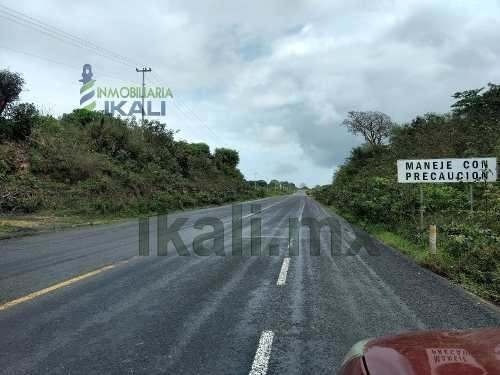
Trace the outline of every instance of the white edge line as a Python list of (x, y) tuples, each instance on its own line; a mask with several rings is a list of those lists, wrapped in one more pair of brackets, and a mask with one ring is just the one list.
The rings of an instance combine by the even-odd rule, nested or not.
[(289, 267), (290, 258), (289, 257), (285, 257), (283, 260), (283, 261), (280, 273), (277, 281), (277, 285), (280, 286), (284, 285), (286, 282), (287, 274)]
[(268, 329), (267, 331), (263, 331), (259, 339), (259, 343), (249, 375), (264, 375), (267, 373), (270, 356), (272, 347), (272, 343), (274, 338), (274, 333)]

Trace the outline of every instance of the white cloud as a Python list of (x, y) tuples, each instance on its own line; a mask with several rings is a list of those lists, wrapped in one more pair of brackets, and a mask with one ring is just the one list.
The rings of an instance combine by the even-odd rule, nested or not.
[[(335, 1), (303, 0), (206, 2), (182, 0), (138, 4), (121, 1), (73, 3), (58, 1), (37, 2), (33, 0), (22, 2), (9, 0), (6, 5), (152, 67), (155, 73), (148, 78), (155, 84), (157, 75), (172, 88), (182, 110), (173, 105), (168, 108), (167, 123), (188, 140), (205, 141), (212, 146), (233, 147), (241, 151), (241, 170), (250, 178), (273, 179), (278, 170), (287, 171), (290, 180), (312, 184), (329, 182), (333, 171), (361, 140), (350, 135), (340, 125), (348, 110), (382, 110), (398, 121), (408, 121), (415, 115), (431, 111), (443, 112), (448, 110), (453, 92), (500, 81), (500, 45), (497, 41), (500, 30), (500, 4), (494, 1), (466, 2), (452, 0), (437, 2), (425, 1)], [(117, 85), (140, 80), (133, 67), (97, 56), (90, 51), (72, 46), (2, 18), (0, 25), (0, 64), (25, 75), (29, 91), (23, 94), (23, 99), (36, 102), (57, 114), (70, 110), (78, 103), (77, 81), (83, 63), (90, 62), (103, 79), (118, 78)], [(31, 54), (24, 55), (11, 49)]]

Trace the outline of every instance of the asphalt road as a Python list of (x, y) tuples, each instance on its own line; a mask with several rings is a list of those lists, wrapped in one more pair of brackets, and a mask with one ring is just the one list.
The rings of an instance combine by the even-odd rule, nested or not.
[[(147, 373), (184, 374), (319, 374), (335, 372), (349, 348), (360, 339), (418, 329), (455, 329), (500, 325), (500, 315), (497, 309), (483, 302), (421, 267), (325, 210), (317, 203), (303, 194), (259, 200), (262, 211), (251, 213), (250, 203), (243, 206), (243, 256), (233, 255), (231, 243), (232, 209), (230, 205), (169, 215), (169, 222), (181, 217), (189, 218), (180, 233), (191, 255), (179, 256), (171, 245), (166, 256), (156, 256), (156, 218), (150, 220), (150, 256), (138, 256), (138, 222), (53, 233), (19, 239), (0, 241), (0, 374), (46, 373), (59, 374)], [(323, 218), (332, 216), (337, 226), (332, 241), (340, 243), (339, 251), (332, 256), (329, 231), (321, 231), (321, 256), (310, 255), (309, 230), (303, 225), (300, 230), (300, 252), (298, 256), (289, 256), (289, 218)], [(217, 218), (224, 224), (224, 255), (197, 256), (191, 246), (192, 240), (202, 232), (193, 227), (195, 220), (206, 217)], [(260, 239), (264, 250), (261, 256), (250, 256), (250, 221), (261, 219)], [(279, 255), (266, 255), (270, 243)]]

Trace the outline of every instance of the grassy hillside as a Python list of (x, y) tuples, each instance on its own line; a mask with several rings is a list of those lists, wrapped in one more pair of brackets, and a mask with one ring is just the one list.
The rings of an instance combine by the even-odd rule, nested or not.
[(500, 86), (490, 85), (486, 90), (471, 90), (455, 94), (456, 101), (450, 113), (442, 115), (428, 114), (418, 117), (411, 122), (394, 128), (387, 145), (365, 145), (353, 149), (350, 156), (335, 174), (333, 184), (314, 189), (313, 195), (324, 203), (334, 207), (338, 212), (374, 233), (387, 243), (401, 249), (425, 266), (460, 283), (478, 294), (500, 304), (500, 183), (478, 183), (474, 185), (474, 212), (469, 212), (469, 186), (463, 183), (447, 184), (424, 184), (425, 226), (436, 224), (438, 228), (438, 255), (432, 255), (427, 251), (428, 231), (419, 229), (419, 186), (397, 183), (396, 159), (406, 159), (485, 156), (496, 156), (500, 161)]
[(267, 189), (256, 187), (246, 182), (237, 167), (239, 158), (237, 151), (220, 148), (211, 153), (208, 146), (202, 143), (189, 143), (174, 139), (174, 132), (158, 121), (147, 121), (143, 127), (132, 121), (123, 120), (96, 112), (77, 110), (58, 119), (48, 116), (40, 116), (33, 105), (19, 104), (15, 107), (17, 112), (0, 118), (0, 212), (5, 222), (5, 216), (17, 219), (28, 214), (43, 217), (67, 215), (86, 218), (131, 216), (189, 208), (261, 197), (268, 194)]

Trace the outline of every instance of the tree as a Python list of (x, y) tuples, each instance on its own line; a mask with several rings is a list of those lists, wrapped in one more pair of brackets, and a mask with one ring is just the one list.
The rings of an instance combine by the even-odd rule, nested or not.
[(364, 112), (360, 111), (350, 111), (347, 118), (343, 121), (342, 125), (346, 126), (351, 133), (356, 134), (361, 134), (370, 145), (380, 145), (385, 138), (388, 137), (393, 126), (393, 122), (389, 116), (381, 112), (375, 111), (368, 111)]
[(26, 139), (30, 136), (33, 129), (39, 121), (40, 117), (39, 112), (33, 103), (21, 103), (9, 107), (4, 118), (0, 120), (0, 139), (8, 139), (16, 141), (21, 141)]
[(62, 115), (61, 122), (68, 124), (77, 124), (83, 127), (88, 125), (93, 122), (104, 119), (110, 119), (112, 116), (108, 114), (103, 114), (105, 113), (95, 111), (91, 111), (87, 109), (82, 108), (80, 109), (75, 109), (70, 113), (66, 113)]
[(9, 104), (17, 100), (23, 88), (24, 84), (24, 80), (19, 73), (11, 72), (7, 70), (0, 70), (0, 116)]
[(465, 116), (469, 119), (473, 119), (478, 122), (489, 121), (499, 122), (500, 118), (500, 85), (489, 83), (486, 92), (484, 88), (469, 90), (455, 93), (452, 97), (457, 100), (451, 107), (455, 115)]
[(296, 187), (294, 183), (286, 181), (281, 181), (280, 183), (282, 190), (287, 191), (291, 191), (296, 189)]
[(217, 148), (214, 153), (214, 157), (217, 167), (222, 170), (232, 169), (236, 168), (239, 162), (239, 155), (237, 151), (231, 149), (223, 148)]
[(429, 113), (418, 116), (409, 123), (402, 126), (394, 127), (391, 136), (391, 148), (399, 158), (436, 158), (464, 156), (463, 151), (463, 138), (457, 128), (457, 122), (453, 120), (449, 114), (441, 115), (433, 113)]
[(279, 189), (279, 185), (280, 185), (279, 181), (275, 179), (273, 179), (269, 182), (269, 186), (273, 189), (275, 190)]
[(453, 98), (457, 100), (452, 106), (452, 112), (454, 116), (454, 120), (461, 129), (463, 134), (462, 144), (465, 146), (465, 154), (470, 155), (487, 154), (500, 143), (500, 85), (489, 83), (486, 90), (483, 88), (454, 93)]

